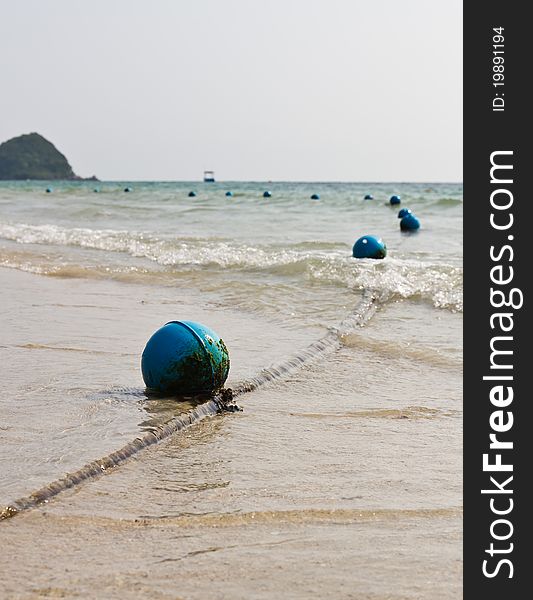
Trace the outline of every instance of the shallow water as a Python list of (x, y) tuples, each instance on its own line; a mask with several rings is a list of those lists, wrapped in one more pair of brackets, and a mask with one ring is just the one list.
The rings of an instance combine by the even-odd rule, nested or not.
[[(123, 193), (124, 184), (101, 184), (98, 194), (86, 183), (56, 185), (53, 194), (45, 194), (43, 185), (33, 183), (0, 184), (0, 260), (2, 265), (39, 273), (193, 287), (233, 307), (287, 320), (293, 315), (298, 326), (312, 318), (321, 324), (325, 318), (338, 318), (345, 303), (350, 302), (353, 291), (365, 287), (386, 291), (399, 298), (419, 298), (437, 306), (459, 311), (462, 306), (462, 186), (449, 184), (236, 184), (131, 184), (133, 192)], [(352, 261), (350, 252), (355, 239), (368, 233), (383, 236), (390, 251), (387, 261)], [(400, 234), (398, 208), (387, 204), (392, 192), (403, 194), (403, 206), (411, 208), (421, 219), (424, 235)], [(376, 200), (362, 200), (370, 185)], [(186, 190), (196, 187), (199, 196), (188, 199)], [(264, 199), (261, 194), (268, 185), (274, 196)], [(223, 190), (232, 187), (234, 198), (226, 198)], [(320, 192), (320, 201), (309, 199), (314, 190)]]
[[(139, 369), (140, 352), (151, 333), (168, 320), (189, 319), (207, 323), (225, 339), (231, 353), (230, 387), (284, 361), (326, 335), (338, 340), (334, 347), (285, 377), (237, 398), (244, 412), (211, 417), (139, 453), (121, 466), (0, 525), (17, 558), (17, 565), (1, 574), (12, 597), (37, 597), (41, 594), (94, 597), (134, 597), (150, 588), (154, 597), (221, 598), (333, 597), (345, 598), (456, 598), (461, 587), (462, 267), (462, 186), (443, 184), (101, 183), (96, 194), (91, 183), (53, 183), (53, 194), (43, 192), (50, 183), (0, 183), (0, 265), (3, 317), (0, 347), (4, 369), (4, 396), (0, 404), (0, 505), (4, 505), (122, 446), (191, 407), (171, 400), (146, 398)], [(383, 236), (390, 252), (384, 261), (355, 261), (350, 255), (354, 239), (369, 232)], [(377, 309), (363, 325), (344, 330), (338, 326), (359, 304), (364, 290), (373, 290), (379, 300)], [(385, 203), (393, 192), (422, 220), (422, 230), (413, 236), (400, 233), (396, 208)], [(48, 547), (54, 547), (62, 561), (46, 556)], [(263, 189), (272, 189), (272, 199), (261, 198)], [(197, 198), (187, 198), (188, 189), (197, 189)], [(377, 200), (362, 200), (369, 191)], [(308, 199), (316, 191), (320, 201)]]

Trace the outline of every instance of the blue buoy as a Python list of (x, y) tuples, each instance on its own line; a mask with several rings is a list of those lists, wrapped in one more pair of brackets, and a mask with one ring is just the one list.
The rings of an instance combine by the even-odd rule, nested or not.
[(46, 188), (46, 193), (52, 193), (53, 189), (49, 187), (50, 188)]
[(402, 218), (412, 213), (411, 209), (407, 208), (401, 208), (398, 214), (398, 218)]
[(129, 192), (133, 189), (130, 187), (126, 187), (125, 189), (124, 187), (124, 192)]
[(99, 191), (99, 188), (94, 188), (93, 192), (96, 193), (100, 192)]
[(320, 199), (320, 195), (315, 193), (316, 194), (312, 194), (310, 198), (314, 200), (318, 200)]
[(231, 191), (227, 191), (225, 194), (225, 196), (230, 197), (234, 196), (233, 195), (233, 192)]
[(197, 192), (191, 191), (188, 193), (188, 197), (196, 197), (197, 194), (195, 193)]
[(263, 197), (268, 198), (266, 197), (271, 197), (272, 195), (272, 193), (271, 192), (267, 190), (268, 191), (264, 191), (263, 196)]
[(390, 204), (392, 205), (396, 205), (401, 203), (401, 197), (398, 195), (392, 195), (390, 199)]
[(164, 393), (172, 393), (180, 395), (193, 395), (201, 393), (212, 393), (222, 388), (227, 378), (230, 364), (228, 351), (222, 339), (213, 331), (204, 325), (190, 321), (173, 321), (166, 324), (155, 332), (148, 341), (142, 354), (141, 365), (142, 376), (148, 389)]
[(401, 219), (400, 223), (400, 227), (402, 231), (412, 231), (420, 229), (420, 223), (417, 217), (413, 213), (409, 213)]
[(364, 196), (364, 200), (372, 200), (375, 198), (370, 194), (368, 194)]
[(381, 259), (385, 258), (387, 251), (386, 245), (381, 238), (371, 235), (360, 237), (354, 244), (352, 253), (354, 258), (364, 258)]

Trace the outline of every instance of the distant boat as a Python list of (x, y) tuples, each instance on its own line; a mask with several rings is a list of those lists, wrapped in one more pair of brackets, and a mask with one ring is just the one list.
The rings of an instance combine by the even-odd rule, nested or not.
[(204, 182), (215, 182), (214, 171), (204, 171), (204, 179), (203, 177)]

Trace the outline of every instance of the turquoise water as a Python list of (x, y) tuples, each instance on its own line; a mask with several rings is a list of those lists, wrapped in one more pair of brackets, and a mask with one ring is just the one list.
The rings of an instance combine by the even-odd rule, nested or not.
[[(366, 286), (391, 293), (391, 298), (418, 298), (444, 309), (462, 310), (462, 185), (455, 184), (235, 183), (100, 183), (96, 194), (92, 183), (16, 183), (0, 185), (0, 259), (2, 265), (44, 274), (104, 278), (165, 284), (184, 283), (251, 311), (263, 310), (284, 320), (296, 311), (298, 318), (309, 319), (308, 310), (316, 314), (316, 320), (342, 315), (334, 310), (340, 296), (344, 303), (352, 291)], [(383, 236), (389, 252), (385, 262), (352, 261), (350, 249), (357, 238), (368, 233)], [(391, 193), (402, 194), (402, 206), (409, 207), (421, 219), (422, 229), (418, 235), (401, 234), (396, 208), (387, 204)], [(272, 190), (272, 198), (261, 197), (264, 189)], [(376, 198), (370, 202), (362, 199), (369, 191)], [(310, 200), (312, 193), (319, 193), (321, 200)], [(48, 185), (54, 186), (52, 195), (44, 192)], [(188, 198), (189, 190), (196, 190), (197, 197)], [(306, 307), (308, 293), (315, 299)], [(224, 195), (228, 189), (235, 195), (229, 198)], [(123, 190), (128, 186), (133, 190), (127, 194)]]
[[(429, 183), (117, 182), (0, 182), (0, 299), (3, 309), (0, 355), (4, 369), (4, 392), (0, 404), (0, 507), (119, 448), (188, 408), (172, 399), (146, 398), (139, 367), (141, 349), (155, 329), (171, 319), (197, 320), (213, 328), (225, 341), (231, 354), (230, 387), (290, 358), (326, 335), (334, 347), (290, 375), (238, 398), (244, 412), (211, 418), (137, 456), (107, 475), (59, 495), (43, 507), (0, 524), (6, 540), (17, 556), (17, 566), (3, 575), (9, 589), (16, 590), (27, 571), (44, 590), (50, 582), (34, 561), (61, 540), (62, 566), (50, 565), (56, 587), (67, 596), (136, 597), (146, 564), (150, 565), (150, 585), (165, 597), (167, 582), (180, 575), (176, 594), (189, 598), (246, 597), (350, 597), (347, 588), (362, 598), (456, 598), (460, 593), (462, 480), (462, 185)], [(369, 233), (383, 237), (389, 252), (384, 260), (357, 260), (350, 257), (354, 240)], [(422, 221), (419, 233), (400, 232), (397, 206), (388, 205), (393, 193)], [(366, 289), (377, 297), (376, 310), (354, 328), (341, 326), (358, 308)], [(115, 585), (126, 571), (129, 586), (125, 591)]]

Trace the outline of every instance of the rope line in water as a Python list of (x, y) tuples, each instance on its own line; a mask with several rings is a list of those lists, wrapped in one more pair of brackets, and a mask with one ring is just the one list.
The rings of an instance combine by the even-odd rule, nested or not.
[(347, 317), (336, 327), (331, 329), (328, 333), (296, 355), (279, 364), (263, 370), (256, 376), (240, 383), (232, 388), (234, 396), (253, 391), (259, 387), (275, 380), (282, 379), (295, 373), (305, 365), (315, 361), (327, 354), (338, 350), (342, 345), (342, 336), (348, 334), (357, 327), (362, 327), (373, 315), (378, 305), (378, 301), (383, 302), (386, 296), (379, 296), (375, 292), (365, 291), (361, 300), (352, 313)]
[(323, 356), (340, 348), (342, 344), (341, 337), (357, 327), (363, 326), (373, 315), (377, 307), (378, 297), (375, 293), (365, 291), (361, 300), (353, 312), (334, 329), (293, 357), (277, 365), (262, 370), (257, 376), (239, 383), (233, 389), (225, 389), (207, 401), (159, 426), (128, 443), (120, 449), (87, 464), (76, 471), (65, 475), (28, 495), (14, 501), (0, 511), (0, 521), (14, 516), (23, 511), (29, 510), (47, 502), (60, 493), (101, 475), (111, 468), (118, 466), (137, 453), (206, 418), (224, 412), (239, 410), (233, 401), (236, 396), (253, 391), (262, 386), (295, 373), (305, 365)]

